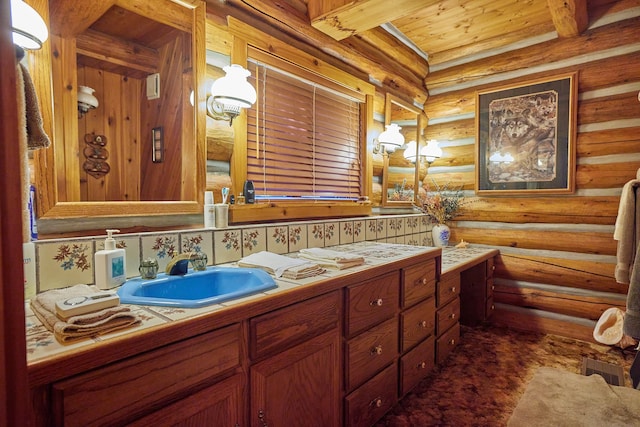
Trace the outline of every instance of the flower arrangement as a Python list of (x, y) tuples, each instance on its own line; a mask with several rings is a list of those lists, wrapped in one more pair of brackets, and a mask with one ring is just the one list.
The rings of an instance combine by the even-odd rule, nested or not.
[(422, 193), (418, 199), (418, 203), (417, 207), (424, 213), (431, 218), (432, 221), (438, 224), (443, 224), (457, 216), (464, 203), (464, 195), (461, 188), (451, 189), (448, 183), (441, 187), (434, 181), (435, 191), (429, 191), (429, 187), (426, 188), (426, 194)]

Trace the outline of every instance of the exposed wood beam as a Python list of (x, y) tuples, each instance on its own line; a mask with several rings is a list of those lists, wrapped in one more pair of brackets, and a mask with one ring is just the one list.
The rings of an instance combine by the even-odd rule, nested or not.
[(428, 3), (435, 3), (434, 1), (416, 0), (397, 0), (393, 1), (385, 0), (308, 0), (308, 11), (312, 26), (336, 40), (342, 40), (352, 35), (357, 34), (398, 18), (409, 15), (420, 9), (424, 8)]
[[(249, 15), (265, 23), (268, 27), (267, 33), (280, 32), (320, 51), (325, 54), (337, 59), (343, 64), (367, 74), (372, 79), (383, 83), (387, 89), (391, 88), (409, 97), (419, 104), (424, 104), (427, 97), (427, 92), (422, 82), (424, 75), (415, 75), (412, 71), (393, 61), (386, 60), (379, 56), (375, 58), (370, 58), (355, 50), (353, 45), (362, 45), (367, 44), (362, 40), (354, 38), (344, 43), (338, 42), (312, 27), (306, 18), (301, 16), (297, 11), (288, 9), (286, 2), (277, 3), (269, 0), (227, 0), (223, 6), (215, 0), (207, 0), (208, 9), (210, 13), (237, 16), (243, 21)], [(369, 51), (376, 48), (371, 45)], [(409, 49), (404, 46), (399, 48)]]
[(587, 0), (547, 0), (549, 9), (557, 32), (560, 37), (573, 37), (582, 33), (588, 26)]
[(50, 29), (64, 38), (73, 37), (83, 32), (104, 14), (108, 9), (114, 5), (115, 0), (105, 1), (85, 1), (79, 2), (75, 0), (50, 0)]

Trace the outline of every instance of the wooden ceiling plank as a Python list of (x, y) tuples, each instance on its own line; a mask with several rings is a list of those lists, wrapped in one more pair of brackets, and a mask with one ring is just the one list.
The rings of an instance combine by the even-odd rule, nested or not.
[(581, 34), (588, 26), (587, 0), (547, 0), (548, 6), (557, 32), (560, 37), (572, 37)]
[(64, 38), (73, 37), (83, 32), (102, 16), (106, 11), (114, 5), (115, 0), (107, 1), (85, 1), (79, 2), (75, 0), (50, 0), (50, 31)]
[(413, 13), (436, 1), (425, 2), (425, 0), (396, 0), (392, 2), (385, 0), (362, 0), (358, 1), (344, 0), (308, 0), (308, 11), (312, 26), (336, 40), (342, 40), (350, 36), (373, 28), (390, 21)]

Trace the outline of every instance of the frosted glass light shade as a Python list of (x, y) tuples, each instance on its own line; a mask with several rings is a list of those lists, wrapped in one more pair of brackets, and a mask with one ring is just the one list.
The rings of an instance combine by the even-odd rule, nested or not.
[(430, 140), (425, 147), (421, 148), (420, 155), (425, 157), (428, 163), (432, 163), (436, 159), (442, 157), (442, 150), (439, 146), (437, 140)]
[(416, 146), (417, 144), (415, 140), (411, 140), (407, 145), (406, 149), (405, 149), (403, 154), (404, 158), (414, 163), (415, 163), (417, 156), (417, 148)]
[(77, 95), (78, 99), (78, 109), (82, 115), (91, 109), (97, 108), (99, 104), (98, 99), (93, 95), (94, 89), (86, 86), (79, 86)]
[(255, 102), (257, 97), (255, 89), (247, 80), (247, 77), (250, 76), (250, 72), (240, 65), (234, 64), (223, 68), (226, 74), (225, 76), (215, 81), (212, 86), (211, 92), (214, 100), (221, 104), (227, 105), (231, 105), (243, 108), (250, 108)]
[(31, 50), (40, 49), (42, 45), (48, 38), (48, 30), (42, 17), (29, 5), (20, 0), (11, 0), (12, 30), (13, 40), (14, 44), (23, 48)]
[(392, 152), (403, 145), (405, 141), (404, 136), (400, 133), (401, 127), (394, 123), (385, 126), (386, 130), (379, 135), (378, 138), (379, 143), (384, 145), (387, 152)]

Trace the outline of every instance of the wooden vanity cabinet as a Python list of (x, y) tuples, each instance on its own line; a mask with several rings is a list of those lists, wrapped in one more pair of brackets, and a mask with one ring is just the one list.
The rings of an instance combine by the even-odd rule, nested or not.
[(151, 425), (179, 425), (220, 425), (221, 420), (225, 420), (225, 425), (243, 425), (243, 374), (239, 373), (241, 362), (240, 325), (235, 324), (230, 326), (159, 348), (52, 384), (51, 391), (53, 419), (50, 424), (68, 427), (100, 425)]
[(495, 268), (493, 256), (484, 261), (460, 273), (461, 287), (461, 323), (468, 326), (475, 326), (488, 319), (493, 311), (493, 273)]
[(250, 426), (279, 426), (298, 425), (323, 427), (340, 426), (342, 413), (341, 398), (342, 371), (341, 366), (342, 349), (341, 344), (341, 291), (335, 291), (253, 318), (249, 320), (250, 382)]
[(459, 323), (461, 314), (460, 293), (461, 275), (457, 272), (444, 273), (438, 282), (437, 287), (436, 346), (436, 363), (439, 364), (445, 360), (458, 343), (460, 335), (460, 330)]

